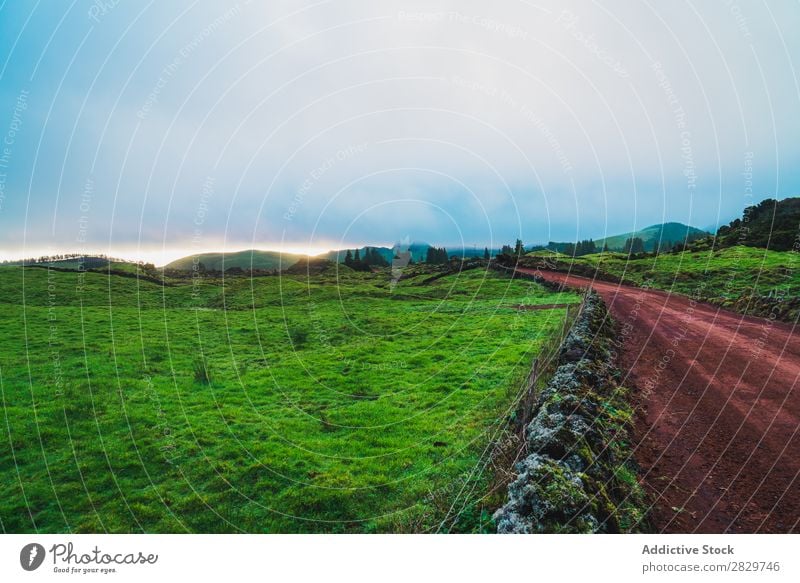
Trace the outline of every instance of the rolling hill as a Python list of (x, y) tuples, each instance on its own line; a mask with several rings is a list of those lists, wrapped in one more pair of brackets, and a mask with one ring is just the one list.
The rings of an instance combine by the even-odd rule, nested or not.
[(283, 253), (275, 251), (247, 250), (238, 252), (224, 253), (205, 253), (183, 257), (168, 264), (163, 268), (185, 271), (192, 271), (194, 263), (202, 263), (206, 270), (221, 271), (233, 268), (240, 268), (244, 270), (255, 269), (266, 270), (285, 269), (297, 263), (305, 255)]
[(653, 225), (641, 230), (607, 237), (595, 241), (597, 248), (601, 250), (605, 244), (611, 251), (622, 250), (627, 239), (637, 237), (643, 239), (645, 251), (653, 251), (659, 245), (673, 244), (683, 242), (689, 242), (710, 235), (706, 231), (677, 222), (668, 222), (668, 223)]
[[(413, 261), (418, 263), (425, 262), (428, 249), (432, 246), (428, 243), (422, 242), (414, 242), (405, 245), (398, 243), (393, 248), (385, 247), (377, 247), (373, 246), (368, 248), (376, 249), (390, 264), (397, 250), (410, 252)], [(475, 257), (483, 257), (484, 253), (484, 246), (466, 247), (462, 247), (444, 246), (449, 256), (462, 257), (468, 258)], [(322, 256), (326, 259), (343, 263), (348, 249), (342, 249), (340, 250), (333, 250)], [(364, 256), (368, 247), (365, 246), (358, 249), (360, 256)], [(500, 250), (496, 248), (491, 248), (490, 252), (492, 256), (496, 255)], [(350, 249), (351, 254), (355, 254), (356, 249)]]

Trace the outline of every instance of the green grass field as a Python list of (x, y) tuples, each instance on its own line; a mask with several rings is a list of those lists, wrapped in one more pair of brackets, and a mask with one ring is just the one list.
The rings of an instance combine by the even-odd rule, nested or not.
[[(778, 252), (754, 247), (734, 246), (716, 250), (697, 248), (688, 251), (632, 258), (620, 253), (598, 253), (575, 258), (547, 251), (531, 253), (521, 261), (524, 265), (546, 262), (560, 270), (568, 270), (571, 264), (584, 269), (578, 273), (591, 277), (594, 273), (610, 275), (626, 283), (672, 291), (741, 311), (748, 311), (759, 298), (781, 298), (782, 318), (793, 322), (797, 315), (797, 309), (793, 307), (800, 295), (800, 254), (793, 252)], [(770, 308), (768, 304), (762, 311), (768, 312)]]
[(795, 253), (777, 252), (750, 247), (736, 246), (715, 251), (703, 250), (699, 251), (663, 254), (653, 257), (631, 261), (619, 254), (599, 254), (587, 256), (578, 259), (599, 267), (605, 271), (642, 284), (649, 280), (664, 288), (670, 287), (675, 291), (688, 294), (717, 294), (725, 298), (736, 298), (753, 293), (764, 295), (780, 290), (797, 295), (800, 289), (800, 257)]
[(0, 421), (0, 528), (6, 532), (368, 532), (436, 530), (446, 518), (448, 530), (477, 531), (492, 528), (488, 517), (506, 493), (486, 497), (494, 478), (487, 468), (487, 449), (507, 429), (515, 398), (533, 358), (561, 328), (566, 309), (520, 310), (519, 304), (561, 304), (579, 302), (578, 295), (551, 293), (536, 285), (476, 269), (426, 282), (431, 274), (420, 272), (391, 289), (388, 275), (328, 271), (311, 279), (295, 276), (173, 282), (169, 288), (127, 277), (60, 272), (38, 268), (0, 267), (0, 389), (3, 417)]

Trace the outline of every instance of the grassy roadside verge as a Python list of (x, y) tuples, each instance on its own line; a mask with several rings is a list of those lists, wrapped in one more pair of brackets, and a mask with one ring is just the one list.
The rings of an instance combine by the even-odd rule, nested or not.
[(792, 251), (779, 252), (744, 246), (735, 246), (721, 249), (694, 248), (686, 251), (632, 257), (619, 253), (599, 253), (574, 258), (551, 252), (534, 252), (519, 259), (519, 266), (569, 272), (577, 275), (639, 287), (645, 286), (686, 295), (739, 313), (793, 322), (800, 316), (800, 254)]

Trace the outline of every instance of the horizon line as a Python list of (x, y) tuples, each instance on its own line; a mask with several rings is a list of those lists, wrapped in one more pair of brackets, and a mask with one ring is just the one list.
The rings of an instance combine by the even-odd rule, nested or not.
[[(265, 247), (249, 246), (244, 242), (229, 251), (227, 242), (220, 242), (221, 247), (210, 247), (199, 249), (175, 246), (165, 246), (158, 248), (133, 248), (122, 245), (115, 248), (110, 247), (106, 250), (55, 250), (51, 247), (25, 251), (0, 250), (0, 263), (15, 262), (38, 257), (60, 255), (103, 256), (133, 263), (151, 263), (159, 267), (163, 267), (177, 260), (197, 255), (214, 254), (232, 254), (253, 251), (276, 253), (282, 255), (317, 257), (325, 254), (369, 247), (391, 249), (402, 243), (398, 241), (394, 244), (380, 243), (365, 243), (339, 247), (335, 244), (317, 245), (267, 243)], [(482, 249), (487, 248), (491, 251), (499, 250), (505, 245), (513, 245), (514, 241), (490, 244), (482, 243), (474, 243), (470, 245), (447, 243), (430, 243), (426, 241), (415, 240), (408, 244), (426, 245), (451, 249)], [(665, 221), (623, 233), (606, 235), (597, 238), (589, 237), (579, 240), (602, 240), (642, 231), (652, 227), (675, 223), (712, 234), (713, 232), (677, 221)], [(525, 247), (546, 246), (552, 242), (572, 242), (551, 240), (524, 243)]]

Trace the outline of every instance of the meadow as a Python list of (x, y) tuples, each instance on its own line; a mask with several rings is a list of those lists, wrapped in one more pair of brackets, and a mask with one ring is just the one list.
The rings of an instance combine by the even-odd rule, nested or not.
[(521, 265), (565, 271), (570, 270), (580, 275), (610, 279), (637, 286), (645, 286), (682, 294), (739, 312), (765, 316), (775, 313), (781, 319), (794, 322), (800, 313), (800, 254), (793, 251), (773, 251), (756, 247), (736, 246), (713, 250), (701, 242), (684, 251), (627, 257), (624, 253), (606, 252), (574, 257), (548, 251), (533, 252), (521, 259)]
[[(533, 359), (562, 329), (567, 305), (581, 298), (479, 269), (435, 277), (423, 267), (413, 268), (394, 286), (388, 273), (358, 273), (336, 266), (314, 276), (200, 277), (158, 283), (115, 275), (3, 266), (0, 271), (0, 397), (2, 401), (0, 472), (0, 528), (5, 532), (476, 532), (493, 530), (490, 513), (504, 501), (505, 488), (493, 488), (492, 450), (510, 430), (518, 395)], [(557, 305), (540, 310), (520, 309), (525, 305)]]

